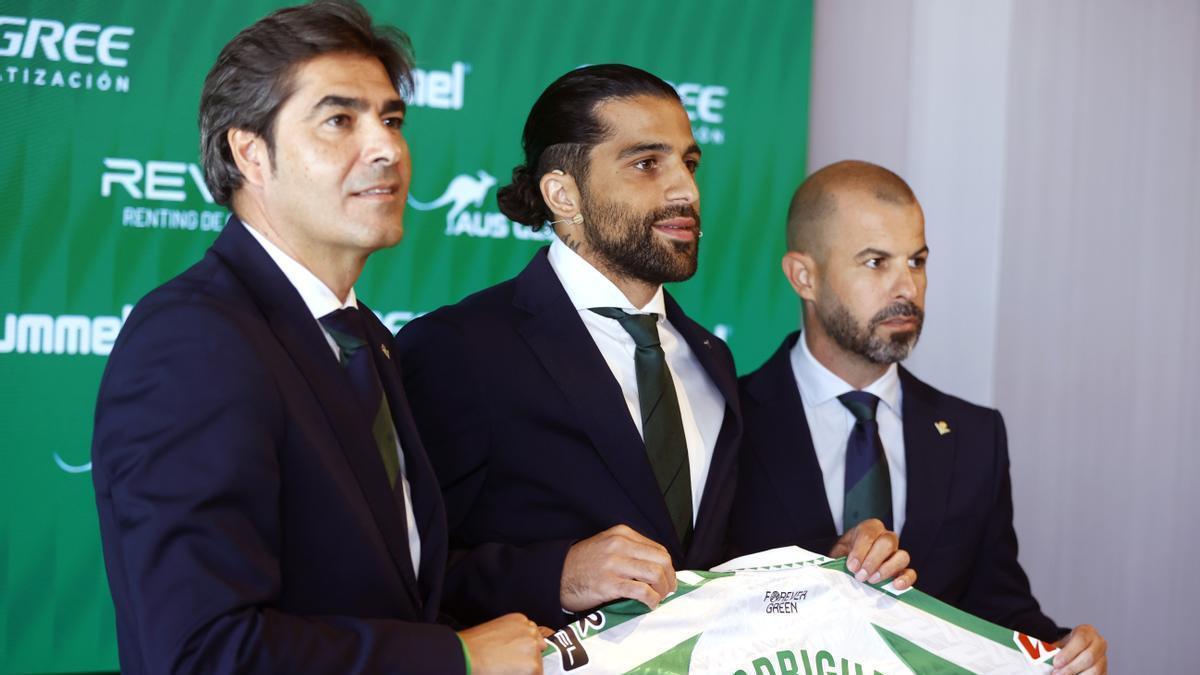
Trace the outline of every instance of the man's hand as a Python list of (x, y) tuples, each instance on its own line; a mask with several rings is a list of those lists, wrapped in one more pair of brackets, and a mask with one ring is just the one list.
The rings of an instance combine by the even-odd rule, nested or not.
[(880, 519), (870, 519), (860, 523), (842, 536), (833, 547), (828, 556), (835, 558), (846, 556), (848, 568), (858, 581), (874, 584), (894, 577), (893, 585), (898, 591), (914, 585), (918, 574), (907, 566), (911, 559), (906, 551), (899, 549), (897, 534), (886, 529)]
[(529, 673), (542, 673), (542, 661), (541, 654), (544, 648), (544, 636), (550, 631), (542, 628), (522, 614), (513, 613), (473, 627), (458, 633), (470, 654), (473, 675), (523, 675)]
[(677, 583), (669, 552), (661, 545), (641, 535), (626, 525), (618, 525), (574, 544), (569, 550), (565, 559), (560, 588), (560, 604), (567, 611), (580, 612), (616, 599), (627, 598), (639, 601), (651, 609), (655, 608), (664, 597), (676, 589)]
[(1061, 650), (1053, 659), (1053, 675), (1105, 675), (1107, 671), (1107, 642), (1092, 625), (1084, 624), (1077, 627), (1057, 644)]

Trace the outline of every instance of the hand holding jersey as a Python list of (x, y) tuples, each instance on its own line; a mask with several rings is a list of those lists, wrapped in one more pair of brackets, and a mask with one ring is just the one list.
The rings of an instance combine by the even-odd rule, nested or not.
[(661, 545), (647, 538), (625, 525), (618, 525), (573, 545), (568, 552), (564, 564), (561, 585), (561, 604), (564, 609), (573, 612), (581, 612), (618, 599), (637, 600), (653, 610), (661, 600), (676, 589), (675, 573), (673, 569), (669, 552)]
[(916, 571), (907, 568), (910, 558), (907, 552), (899, 548), (899, 538), (878, 519), (865, 520), (841, 536), (828, 554), (831, 558), (846, 557), (848, 567), (858, 581), (873, 584), (893, 579), (893, 585), (898, 591), (913, 586), (917, 577)]
[(1107, 672), (1107, 642), (1091, 624), (1082, 624), (1074, 629), (1057, 644), (1062, 649), (1052, 662), (1055, 667), (1052, 675), (1070, 675), (1074, 674), (1097, 675)]

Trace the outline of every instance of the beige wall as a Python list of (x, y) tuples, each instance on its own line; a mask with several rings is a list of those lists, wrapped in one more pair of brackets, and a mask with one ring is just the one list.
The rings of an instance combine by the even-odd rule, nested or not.
[(1195, 672), (1190, 646), (1191, 618), (1200, 600), (1191, 572), (1200, 552), (1200, 411), (1200, 267), (1192, 260), (1200, 249), (1200, 1), (1020, 0), (963, 3), (952, 0), (816, 0), (811, 168), (845, 157), (871, 158), (909, 178), (926, 208), (931, 257), (927, 331), (910, 365), (917, 373), (946, 390), (1001, 409), (1008, 424), (1021, 559), (1047, 612), (1062, 623), (1093, 622), (1111, 639), (1112, 672)]

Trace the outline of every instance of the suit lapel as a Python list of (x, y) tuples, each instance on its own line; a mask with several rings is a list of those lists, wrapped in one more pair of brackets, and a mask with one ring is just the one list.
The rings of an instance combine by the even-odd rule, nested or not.
[(758, 454), (757, 460), (765, 467), (772, 487), (782, 504), (797, 539), (806, 540), (818, 537), (836, 541), (837, 533), (803, 405), (791, 364), (790, 352), (801, 334), (797, 331), (788, 336), (782, 345), (763, 366), (746, 380), (747, 408), (754, 405), (757, 428), (749, 446)]
[(646, 456), (644, 443), (630, 414), (620, 387), (549, 263), (545, 249), (541, 249), (516, 280), (514, 304), (531, 315), (517, 328), (576, 414), (577, 419), (615, 479), (655, 529), (653, 538), (661, 542), (669, 542), (673, 558), (682, 559), (682, 553), (663, 499)]
[(930, 554), (947, 508), (956, 453), (956, 436), (952, 433), (940, 434), (935, 423), (946, 421), (953, 425), (953, 420), (938, 419), (932, 390), (917, 380), (903, 366), (899, 370), (903, 395), (902, 408), (906, 463), (907, 496), (907, 512), (902, 534), (902, 546), (909, 552), (915, 567)]
[(733, 471), (737, 456), (738, 441), (742, 434), (742, 418), (738, 398), (736, 373), (726, 360), (722, 349), (713, 343), (718, 339), (687, 316), (669, 293), (664, 293), (667, 319), (683, 338), (726, 402), (724, 417), (713, 451), (696, 520), (697, 539), (701, 538), (700, 531), (713, 518), (720, 499), (721, 479)]
[[(349, 464), (396, 566), (406, 582), (412, 581), (411, 560), (405, 535), (407, 530), (386, 479), (386, 473), (364, 412), (353, 404), (355, 394), (322, 332), (299, 294), (261, 246), (235, 217), (231, 218), (211, 249), (226, 262), (253, 296), (276, 336), (311, 388)], [(405, 584), (416, 601), (415, 582)]]

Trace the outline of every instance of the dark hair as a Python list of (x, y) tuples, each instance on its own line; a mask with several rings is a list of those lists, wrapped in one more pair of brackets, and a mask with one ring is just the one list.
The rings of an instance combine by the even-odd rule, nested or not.
[(582, 67), (567, 73), (548, 86), (533, 105), (524, 127), (522, 139), (525, 161), (513, 169), (511, 184), (498, 190), (497, 199), (501, 211), (512, 220), (529, 225), (537, 230), (554, 217), (540, 193), (539, 180), (548, 171), (559, 169), (573, 176), (581, 186), (586, 178), (589, 151), (611, 132), (597, 116), (596, 106), (606, 101), (646, 95), (680, 100), (678, 94), (671, 85), (649, 72), (624, 64), (602, 64)]
[(205, 80), (201, 96), (199, 115), (201, 161), (213, 200), (228, 207), (234, 192), (241, 187), (243, 178), (234, 161), (227, 139), (228, 129), (237, 128), (256, 133), (265, 139), (270, 160), (274, 160), (274, 125), (279, 110), (294, 92), (294, 75), (300, 66), (311, 59), (330, 53), (360, 54), (378, 59), (402, 96), (411, 91), (412, 50), (408, 37), (395, 28), (373, 26), (371, 16), (354, 0), (316, 0), (310, 4), (278, 10), (243, 30), (224, 47)]

